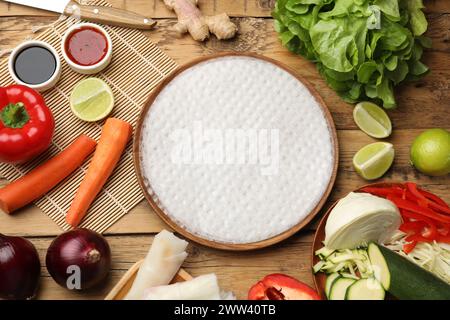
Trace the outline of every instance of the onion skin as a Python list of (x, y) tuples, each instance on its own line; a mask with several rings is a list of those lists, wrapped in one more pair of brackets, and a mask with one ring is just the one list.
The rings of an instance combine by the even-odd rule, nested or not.
[[(95, 286), (102, 282), (107, 276), (109, 272), (111, 263), (111, 253), (109, 245), (104, 237), (94, 231), (79, 228), (64, 233), (59, 236), (53, 241), (48, 249), (46, 257), (46, 263), (48, 271), (54, 280), (61, 286), (70, 290), (84, 290)], [(69, 269), (73, 265), (79, 267), (80, 275), (80, 287), (68, 287), (68, 281), (69, 277), (73, 276), (74, 272)]]
[(41, 266), (37, 251), (31, 242), (21, 237), (11, 237), (0, 234), (0, 299), (13, 300), (28, 300), (35, 297), (39, 285)]

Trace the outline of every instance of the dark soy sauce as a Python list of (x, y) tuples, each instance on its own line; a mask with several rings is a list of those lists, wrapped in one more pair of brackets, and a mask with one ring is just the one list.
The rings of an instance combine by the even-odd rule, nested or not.
[(56, 60), (53, 54), (48, 49), (38, 46), (31, 46), (20, 51), (16, 57), (14, 63), (14, 71), (19, 79), (25, 83), (33, 85), (41, 84), (49, 80), (53, 75), (56, 69)]

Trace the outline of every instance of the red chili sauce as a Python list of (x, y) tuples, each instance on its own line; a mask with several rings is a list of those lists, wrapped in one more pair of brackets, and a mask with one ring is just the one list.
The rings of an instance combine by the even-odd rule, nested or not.
[(108, 49), (108, 43), (104, 34), (98, 30), (91, 27), (87, 26), (73, 31), (68, 37), (65, 44), (65, 50), (70, 60), (79, 65), (84, 66), (91, 66), (98, 63), (106, 56)]

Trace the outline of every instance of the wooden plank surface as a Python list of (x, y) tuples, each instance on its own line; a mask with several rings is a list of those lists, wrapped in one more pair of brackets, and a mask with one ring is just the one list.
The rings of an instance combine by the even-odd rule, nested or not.
[[(274, 0), (200, 0), (201, 6), (207, 15), (227, 11), (239, 26), (241, 34), (234, 40), (221, 42), (214, 39), (200, 44), (187, 37), (176, 38), (170, 28), (176, 22), (172, 13), (167, 10), (159, 0), (109, 0), (114, 6), (142, 13), (157, 18), (159, 23), (157, 29), (146, 34), (180, 64), (199, 56), (221, 51), (252, 51), (277, 59), (297, 70), (317, 88), (331, 110), (337, 127), (340, 146), (340, 164), (338, 178), (328, 204), (365, 183), (353, 170), (351, 160), (357, 149), (374, 140), (357, 129), (352, 119), (352, 107), (341, 100), (325, 83), (318, 74), (313, 64), (290, 53), (281, 46), (272, 27), (271, 10)], [(448, 109), (450, 102), (449, 84), (450, 74), (450, 0), (426, 1), (429, 24), (429, 35), (433, 40), (433, 48), (425, 53), (425, 62), (432, 68), (432, 73), (419, 82), (404, 85), (397, 90), (399, 109), (389, 113), (394, 125), (394, 134), (389, 139), (395, 146), (397, 155), (394, 165), (383, 180), (409, 180), (416, 181), (431, 191), (437, 193), (450, 202), (449, 177), (430, 178), (415, 171), (409, 164), (409, 147), (413, 139), (425, 128), (438, 127), (450, 128), (450, 119)], [(225, 289), (232, 290), (241, 298), (245, 298), (247, 289), (261, 277), (269, 273), (278, 272), (287, 273), (311, 284), (310, 263), (310, 246), (316, 221), (303, 231), (277, 246), (251, 253), (230, 253), (213, 250), (191, 244), (189, 257), (184, 268), (194, 276), (210, 272), (216, 272)], [(113, 266), (110, 278), (104, 286), (82, 294), (71, 292), (57, 286), (43, 267), (42, 286), (39, 297), (45, 299), (102, 299), (108, 291), (134, 262), (144, 257), (154, 234), (165, 227), (146, 203), (142, 202), (134, 210), (106, 232), (113, 254)], [(44, 26), (55, 20), (55, 14), (43, 11), (0, 2), (0, 51), (12, 48), (30, 35), (32, 26)], [(12, 216), (0, 215), (0, 233), (27, 236), (37, 247), (44, 263), (45, 252), (53, 237), (62, 231), (44, 214), (35, 207), (31, 206)]]

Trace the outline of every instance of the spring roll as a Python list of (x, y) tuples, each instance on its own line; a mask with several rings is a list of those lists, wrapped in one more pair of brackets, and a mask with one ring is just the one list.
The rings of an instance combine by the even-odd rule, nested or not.
[(175, 283), (170, 285), (153, 287), (146, 290), (145, 297), (146, 300), (221, 300), (222, 298), (217, 278), (215, 274), (206, 274), (208, 275), (203, 275), (188, 281)]
[(156, 235), (149, 252), (140, 268), (131, 288), (125, 299), (128, 300), (143, 300), (145, 290), (151, 287), (161, 286), (169, 284), (179, 270), (187, 256), (186, 247), (187, 249), (188, 242), (178, 238), (171, 233), (165, 230)]

